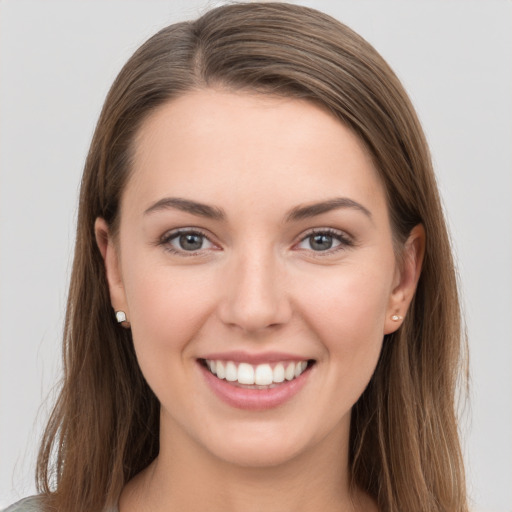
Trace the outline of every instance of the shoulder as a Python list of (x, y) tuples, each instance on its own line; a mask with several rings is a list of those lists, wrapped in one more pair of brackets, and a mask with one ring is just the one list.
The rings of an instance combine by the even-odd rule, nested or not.
[(30, 496), (32, 497), (25, 498), (10, 506), (3, 510), (2, 512), (42, 512), (42, 501), (41, 497), (37, 496)]
[[(43, 500), (42, 496), (32, 496), (23, 499), (11, 505), (5, 509), (0, 510), (0, 512), (43, 512)], [(110, 508), (108, 512), (118, 512), (118, 507)]]

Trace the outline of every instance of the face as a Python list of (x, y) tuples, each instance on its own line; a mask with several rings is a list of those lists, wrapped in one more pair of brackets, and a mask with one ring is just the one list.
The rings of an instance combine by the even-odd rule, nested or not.
[(385, 335), (400, 326), (390, 316), (404, 313), (407, 303), (406, 281), (396, 263), (384, 189), (371, 160), (356, 136), (323, 109), (307, 102), (252, 94), (204, 90), (192, 92), (163, 106), (148, 118), (138, 133), (133, 171), (122, 197), (119, 236), (113, 240), (101, 219), (97, 223), (97, 234), (106, 264), (113, 307), (127, 313), (141, 370), (161, 403), (162, 450), (169, 439), (178, 439), (201, 454), (237, 464), (262, 466), (278, 464), (327, 444), (336, 452), (347, 444), (351, 408), (363, 392), (375, 368)]

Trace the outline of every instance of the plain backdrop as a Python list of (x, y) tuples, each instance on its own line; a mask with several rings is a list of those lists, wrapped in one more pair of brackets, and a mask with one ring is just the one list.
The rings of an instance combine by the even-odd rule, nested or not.
[[(0, 2), (0, 507), (34, 492), (33, 471), (38, 441), (59, 379), (61, 330), (72, 254), (77, 193), (83, 163), (102, 101), (117, 72), (135, 49), (158, 29), (174, 21), (194, 17), (219, 2), (189, 0), (147, 1), (5, 0)], [(469, 489), (476, 511), (499, 512), (512, 511), (512, 198), (512, 2), (504, 0), (324, 0), (300, 2), (330, 13), (362, 34), (380, 51), (401, 78), (418, 111), (429, 140), (454, 243), (463, 293), (471, 355), (471, 394), (461, 422), (468, 472)]]

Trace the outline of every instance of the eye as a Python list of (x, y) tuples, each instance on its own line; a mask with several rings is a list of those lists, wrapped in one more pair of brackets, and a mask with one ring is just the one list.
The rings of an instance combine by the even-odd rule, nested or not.
[(199, 231), (193, 230), (180, 230), (169, 233), (162, 238), (161, 243), (168, 250), (174, 253), (196, 253), (204, 250), (211, 249), (216, 247), (207, 237), (206, 235)]
[(300, 243), (298, 247), (304, 248), (311, 249), (315, 251), (325, 251), (330, 249), (334, 246), (339, 245), (339, 241), (335, 240), (333, 236), (328, 234), (314, 234), (309, 236)]
[(331, 252), (348, 247), (353, 245), (352, 241), (343, 233), (336, 230), (328, 229), (323, 230), (316, 230), (310, 233), (301, 240), (297, 246), (298, 249), (311, 250), (315, 252)]

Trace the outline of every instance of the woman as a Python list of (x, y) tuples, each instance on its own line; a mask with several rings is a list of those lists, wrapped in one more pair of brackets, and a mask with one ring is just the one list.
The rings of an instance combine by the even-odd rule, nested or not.
[(339, 22), (314, 10), (286, 4), (254, 3), (216, 8), (194, 22), (177, 24), (162, 30), (140, 48), (121, 71), (108, 96), (91, 145), (82, 183), (75, 255), (65, 330), (65, 381), (42, 443), (37, 472), (41, 495), (12, 509), (54, 510), (261, 510), (466, 511), (465, 485), (454, 410), (461, 341), (458, 300), (450, 248), (425, 139), (413, 109), (397, 78), (371, 46)]

